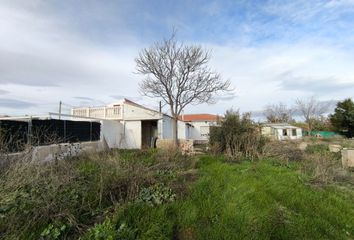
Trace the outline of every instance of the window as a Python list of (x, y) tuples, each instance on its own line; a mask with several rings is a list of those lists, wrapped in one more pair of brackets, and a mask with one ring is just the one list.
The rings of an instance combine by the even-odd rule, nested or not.
[(287, 136), (287, 129), (283, 129), (282, 132), (283, 130), (283, 136)]
[(292, 136), (297, 136), (297, 132), (296, 129), (292, 129)]

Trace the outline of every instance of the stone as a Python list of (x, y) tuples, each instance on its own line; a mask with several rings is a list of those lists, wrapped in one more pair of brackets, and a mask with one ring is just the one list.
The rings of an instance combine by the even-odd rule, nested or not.
[(298, 147), (299, 149), (304, 151), (304, 149), (305, 151), (308, 145), (308, 143), (306, 142), (301, 142)]
[(332, 152), (340, 152), (342, 148), (342, 146), (341, 145), (331, 144), (329, 146), (329, 151)]
[(342, 167), (345, 169), (351, 168), (352, 170), (354, 167), (354, 149), (349, 149), (345, 148), (341, 150), (342, 160)]

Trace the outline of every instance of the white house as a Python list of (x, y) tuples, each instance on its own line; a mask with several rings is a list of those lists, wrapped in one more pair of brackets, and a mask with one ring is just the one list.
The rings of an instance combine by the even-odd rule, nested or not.
[(205, 142), (209, 140), (210, 128), (212, 126), (217, 126), (221, 119), (221, 117), (217, 115), (209, 114), (185, 114), (187, 115), (182, 115), (180, 118), (181, 120), (188, 123), (192, 126), (190, 138), (197, 141), (201, 142)]
[(277, 140), (292, 140), (301, 139), (302, 137), (302, 129), (298, 127), (293, 126), (287, 123), (268, 123), (262, 125), (261, 130), (262, 134), (270, 137)]
[[(147, 108), (127, 99), (123, 99), (122, 101), (102, 107), (80, 108), (73, 108), (71, 111), (71, 115), (79, 117), (83, 117), (96, 118), (102, 120), (102, 136), (107, 142), (110, 147), (140, 149), (138, 148), (154, 147), (157, 139), (172, 139), (172, 127), (173, 119), (168, 115), (152, 109)], [(178, 139), (190, 139), (191, 133), (191, 125), (182, 121), (178, 121)]]

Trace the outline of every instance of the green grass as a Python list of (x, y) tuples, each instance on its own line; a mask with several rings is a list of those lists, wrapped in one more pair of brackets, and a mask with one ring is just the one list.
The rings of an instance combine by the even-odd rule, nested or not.
[[(299, 161), (286, 164), (274, 160), (246, 161), (238, 163), (227, 162), (222, 157), (208, 156), (201, 156), (195, 169), (195, 158), (183, 156), (175, 152), (151, 151), (116, 151), (43, 164), (26, 163), (15, 165), (0, 175), (0, 239), (89, 239), (101, 240), (130, 239), (354, 239), (354, 194), (353, 185), (337, 183), (314, 185), (312, 174), (306, 175), (299, 170), (304, 163)], [(312, 151), (322, 153), (322, 147), (315, 147)]]
[(153, 207), (140, 203), (132, 203), (123, 208), (119, 208), (112, 221), (115, 228), (124, 225), (133, 233), (131, 238), (146, 239), (350, 239), (354, 238), (354, 191), (336, 186), (314, 186), (307, 183), (307, 177), (296, 171), (296, 167), (291, 168), (279, 166), (269, 160), (257, 162), (244, 162), (240, 164), (231, 164), (209, 156), (205, 156), (200, 158), (200, 166), (199, 179), (192, 185), (188, 196), (173, 203)]
[[(193, 168), (194, 162), (193, 158), (186, 157), (176, 152), (170, 152), (151, 150), (145, 151), (119, 150), (102, 153), (92, 154), (63, 160), (44, 163), (39, 163), (22, 161), (12, 165), (7, 169), (0, 173), (0, 239), (77, 239), (98, 222), (102, 222), (111, 213), (115, 206), (120, 206), (130, 202), (134, 202), (139, 197), (154, 204), (168, 202), (175, 198), (178, 189), (183, 187), (183, 182), (179, 181), (179, 174)], [(107, 230), (108, 222), (102, 229)], [(128, 231), (124, 228), (122, 232)]]

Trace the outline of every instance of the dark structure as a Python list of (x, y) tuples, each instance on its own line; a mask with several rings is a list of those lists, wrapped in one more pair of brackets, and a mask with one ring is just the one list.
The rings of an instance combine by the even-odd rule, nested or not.
[(57, 143), (68, 143), (90, 141), (96, 141), (100, 140), (101, 123), (97, 122), (81, 121), (59, 120), (52, 119), (46, 120), (32, 119), (27, 121), (4, 120), (0, 120), (0, 131), (1, 151), (10, 152), (16, 152), (24, 150), (26, 145), (38, 146), (43, 145), (47, 145)]

